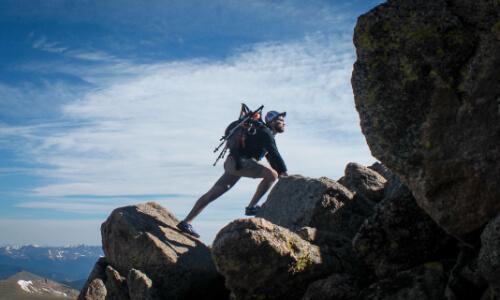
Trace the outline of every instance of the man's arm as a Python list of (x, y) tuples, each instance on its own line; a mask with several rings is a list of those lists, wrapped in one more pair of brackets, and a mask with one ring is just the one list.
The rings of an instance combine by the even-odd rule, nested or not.
[(270, 164), (272, 168), (276, 170), (280, 176), (287, 176), (287, 169), (285, 163), (278, 150), (276, 145), (275, 140), (271, 133), (266, 133), (265, 136), (265, 148), (267, 151), (266, 157)]
[[(269, 154), (267, 153), (265, 156), (267, 160), (273, 169), (277, 170), (276, 164), (273, 162), (272, 161)], [(287, 171), (282, 171), (284, 172), (279, 173), (279, 177), (281, 177), (288, 176), (288, 175)]]

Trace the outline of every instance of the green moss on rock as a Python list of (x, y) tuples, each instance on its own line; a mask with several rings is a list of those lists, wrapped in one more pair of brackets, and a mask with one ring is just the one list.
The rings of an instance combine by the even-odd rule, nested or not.
[(304, 253), (298, 257), (295, 262), (290, 268), (290, 271), (293, 273), (298, 273), (302, 272), (313, 263), (309, 253)]

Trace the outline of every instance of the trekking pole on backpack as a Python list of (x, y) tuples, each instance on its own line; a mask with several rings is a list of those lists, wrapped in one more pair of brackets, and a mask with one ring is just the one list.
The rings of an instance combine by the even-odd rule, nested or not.
[[(238, 128), (243, 125), (250, 122), (252, 119), (257, 113), (262, 114), (262, 110), (264, 107), (262, 104), (259, 108), (254, 111), (250, 111), (241, 118), (241, 121), (236, 124), (228, 133), (221, 137), (220, 141), (222, 142), (215, 148), (213, 152), (216, 153), (227, 141), (235, 132), (237, 132)], [(226, 145), (222, 151), (217, 158), (213, 165), (214, 167), (218, 161), (219, 160), (224, 157), (225, 154), (228, 148), (227, 143)]]
[(226, 152), (228, 148), (227, 145), (226, 146), (221, 152), (214, 163), (213, 166), (215, 166), (218, 161), (223, 158), (224, 158)]

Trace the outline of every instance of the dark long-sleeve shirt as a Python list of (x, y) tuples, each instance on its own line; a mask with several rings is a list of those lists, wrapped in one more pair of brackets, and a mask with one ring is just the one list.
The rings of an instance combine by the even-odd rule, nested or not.
[(286, 165), (277, 148), (274, 136), (270, 128), (262, 124), (257, 130), (255, 134), (253, 135), (248, 134), (245, 141), (245, 146), (239, 152), (240, 157), (253, 158), (260, 160), (265, 156), (268, 160), (272, 168), (276, 170), (280, 174), (287, 171)]

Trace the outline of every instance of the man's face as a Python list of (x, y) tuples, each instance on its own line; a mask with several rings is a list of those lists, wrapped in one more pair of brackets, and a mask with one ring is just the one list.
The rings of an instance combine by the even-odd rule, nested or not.
[(281, 133), (283, 133), (285, 129), (285, 124), (284, 117), (282, 116), (280, 116), (274, 120), (273, 123), (273, 128), (276, 132)]

